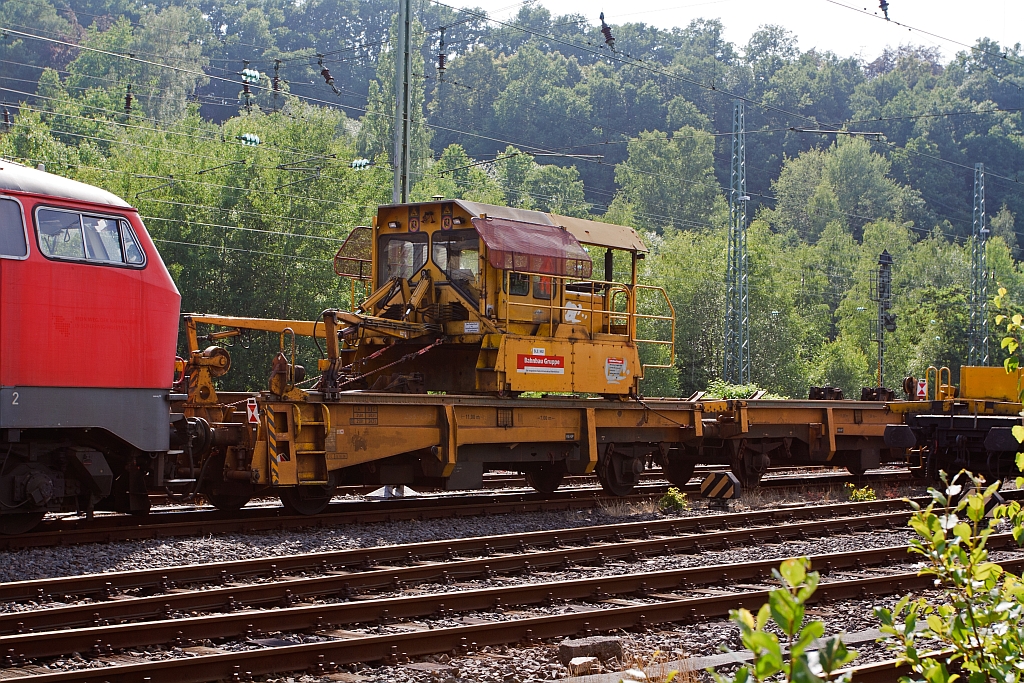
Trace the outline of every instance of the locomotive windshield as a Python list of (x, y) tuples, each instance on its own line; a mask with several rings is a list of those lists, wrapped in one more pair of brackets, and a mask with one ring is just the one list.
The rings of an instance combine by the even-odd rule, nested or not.
[(432, 258), (436, 266), (444, 272), (447, 280), (474, 303), (478, 303), (480, 294), (479, 236), (476, 230), (453, 230), (433, 233)]
[(386, 235), (381, 237), (378, 246), (379, 267), (378, 280), (378, 286), (393, 278), (411, 279), (427, 263), (428, 237), (426, 233), (407, 233), (396, 235)]
[(115, 264), (144, 265), (144, 256), (129, 223), (123, 219), (82, 214), (76, 212), (45, 209), (39, 209), (37, 213), (40, 247), (45, 255), (57, 258), (80, 259)]

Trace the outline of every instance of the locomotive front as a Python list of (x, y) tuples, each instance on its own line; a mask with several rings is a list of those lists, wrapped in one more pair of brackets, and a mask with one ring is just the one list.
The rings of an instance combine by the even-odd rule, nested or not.
[(101, 504), (121, 511), (144, 512), (149, 508), (145, 477), (157, 455), (171, 447), (170, 392), (181, 297), (135, 209), (116, 196), (101, 189), (4, 160), (0, 168), (0, 533), (17, 533), (35, 526), (47, 511), (90, 511)]

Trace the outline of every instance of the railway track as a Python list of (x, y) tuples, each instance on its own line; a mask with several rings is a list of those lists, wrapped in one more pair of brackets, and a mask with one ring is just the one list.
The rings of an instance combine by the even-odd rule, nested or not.
[[(292, 671), (329, 672), (352, 662), (399, 662), (408, 657), (580, 634), (720, 617), (741, 606), (756, 608), (767, 599), (771, 573), (779, 559), (562, 579), (571, 567), (600, 567), (606, 562), (639, 562), (646, 556), (663, 556), (760, 543), (774, 543), (904, 526), (910, 510), (899, 501), (879, 501), (600, 526), (171, 568), (0, 584), (0, 600), (37, 603), (28, 611), (0, 613), (0, 651), (7, 666), (0, 679), (37, 681), (204, 681)], [(908, 568), (891, 566), (908, 560), (905, 545), (815, 555), (814, 567), (826, 575), (816, 599), (827, 601), (903, 592), (931, 585)], [(94, 668), (54, 673), (39, 664), (74, 652), (90, 654)], [(141, 661), (121, 652), (147, 650), (160, 661)], [(43, 608), (37, 604), (56, 597), (81, 603)], [(1009, 535), (991, 536), (992, 548), (1013, 545)], [(1002, 563), (1009, 568), (1024, 567), (1024, 558)], [(196, 646), (196, 642), (225, 642), (221, 647)]]
[[(297, 671), (328, 674), (343, 665), (373, 661), (394, 664), (413, 656), (443, 652), (465, 653), (481, 647), (592, 633), (708, 620), (741, 606), (755, 609), (767, 600), (770, 587), (761, 588), (779, 559), (707, 566), (475, 589), (460, 586), (445, 592), (352, 599), (337, 603), (170, 618), (148, 622), (41, 631), (0, 637), (0, 647), (8, 667), (2, 680), (48, 681), (202, 681)], [(927, 588), (931, 582), (914, 571), (890, 566), (906, 559), (906, 547), (898, 546), (812, 556), (813, 567), (826, 575), (814, 599), (819, 602), (892, 594)], [(90, 652), (98, 668), (56, 673), (38, 667), (37, 660), (72, 652)], [(121, 650), (156, 646), (177, 647), (173, 657), (128, 664)], [(243, 639), (247, 649), (196, 647), (194, 641)], [(1014, 544), (1009, 535), (992, 537), (993, 547)], [(1023, 558), (1001, 562), (1010, 570), (1024, 567)], [(548, 613), (538, 614), (528, 607), (543, 605)]]
[[(307, 516), (288, 516), (279, 505), (248, 506), (234, 513), (193, 506), (156, 510), (145, 516), (108, 514), (91, 517), (66, 516), (47, 519), (29, 533), (0, 537), (0, 549), (10, 549), (154, 539), (211, 534), (280, 530), (417, 519), (429, 519), (591, 508), (603, 504), (618, 502), (635, 503), (663, 495), (669, 484), (651, 482), (637, 487), (631, 496), (610, 496), (594, 485), (563, 488), (551, 494), (517, 491), (430, 495), (380, 500), (347, 500), (333, 502), (323, 514)], [(907, 485), (919, 482), (907, 472), (872, 474), (859, 477), (834, 472), (792, 475), (768, 475), (761, 481), (764, 488), (795, 488), (801, 490), (834, 487), (850, 481)], [(699, 493), (699, 482), (695, 479), (682, 490), (692, 494)]]

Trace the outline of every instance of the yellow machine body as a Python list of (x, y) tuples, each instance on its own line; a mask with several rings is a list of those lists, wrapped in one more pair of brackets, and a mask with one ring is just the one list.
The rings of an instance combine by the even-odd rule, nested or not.
[[(636, 393), (646, 367), (670, 367), (673, 354), (674, 314), (664, 289), (637, 284), (637, 266), (647, 249), (632, 228), (571, 217), (462, 201), (447, 200), (381, 207), (371, 228), (358, 228), (334, 260), (338, 274), (366, 281), (371, 293), (353, 314), (338, 314), (336, 323), (342, 339), (340, 368), (358, 367), (363, 378), (356, 383), (339, 376), (339, 386), (416, 393), (426, 390), (460, 394), (579, 393), (622, 396)], [(644, 344), (652, 349), (645, 360), (640, 355)], [(409, 353), (430, 346), (430, 350), (412, 358)], [(617, 270), (628, 275), (616, 279)]]

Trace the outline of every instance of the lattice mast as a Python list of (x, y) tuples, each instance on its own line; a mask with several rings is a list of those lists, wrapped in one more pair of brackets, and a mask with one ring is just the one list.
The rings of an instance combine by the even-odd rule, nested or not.
[(411, 11), (411, 0), (399, 0), (399, 7), (397, 31), (397, 42), (395, 46), (395, 101), (393, 165), (394, 169), (393, 192), (393, 203), (404, 203), (409, 200), (410, 139), (411, 57), (410, 47), (412, 22)]
[(744, 102), (735, 99), (733, 113), (732, 153), (729, 202), (730, 218), (727, 261), (726, 294), (725, 344), (723, 368), (723, 380), (735, 384), (747, 384), (751, 383), (749, 335), (748, 261), (746, 239), (746, 203), (749, 199), (746, 191)]
[(877, 388), (884, 389), (884, 376), (885, 334), (896, 332), (896, 314), (890, 312), (892, 297), (892, 271), (893, 259), (887, 250), (883, 250), (878, 260), (878, 270), (872, 274), (870, 285), (870, 299), (877, 303), (877, 318), (871, 322), (871, 341), (877, 343)]
[(968, 357), (968, 366), (988, 366), (989, 361), (988, 293), (987, 295), (988, 275), (986, 252), (986, 243), (989, 232), (986, 220), (985, 197), (985, 172), (983, 163), (976, 163), (975, 168), (973, 221), (971, 244), (972, 257), (970, 311), (970, 343)]

